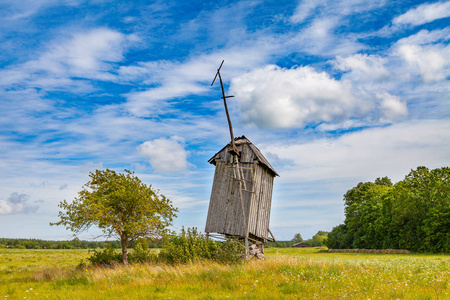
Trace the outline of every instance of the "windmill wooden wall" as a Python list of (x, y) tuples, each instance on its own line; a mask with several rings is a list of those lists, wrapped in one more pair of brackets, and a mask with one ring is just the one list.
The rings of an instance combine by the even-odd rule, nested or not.
[[(249, 236), (255, 240), (265, 242), (269, 237), (269, 226), (272, 197), (273, 181), (274, 177), (278, 175), (274, 169), (255, 146), (244, 136), (235, 139), (235, 145), (240, 154), (239, 161), (245, 182), (246, 190), (242, 191), (244, 205), (245, 215), (248, 220)], [(217, 233), (235, 236), (244, 237), (246, 232), (244, 216), (242, 210), (240, 195), (239, 190), (240, 186), (234, 174), (235, 170), (233, 163), (233, 157), (228, 150), (228, 146), (226, 146), (208, 161), (216, 166), (210, 201), (205, 231), (207, 233)]]

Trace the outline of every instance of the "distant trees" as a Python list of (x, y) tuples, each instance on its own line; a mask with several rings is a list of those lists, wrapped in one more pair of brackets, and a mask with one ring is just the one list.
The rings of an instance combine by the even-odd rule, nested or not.
[(313, 247), (317, 247), (324, 246), (327, 239), (329, 233), (325, 231), (319, 231), (310, 239), (305, 241), (305, 243), (306, 243)]
[(120, 248), (120, 242), (116, 241), (88, 241), (75, 239), (68, 241), (54, 241), (35, 239), (26, 239), (4, 238), (0, 238), (0, 248), (23, 249), (87, 249), (104, 248), (108, 246), (115, 248)]
[(126, 174), (117, 173), (112, 170), (106, 169), (105, 171), (97, 170), (89, 174), (90, 180), (83, 188), (73, 202), (69, 203), (65, 200), (58, 205), (63, 210), (59, 212), (60, 221), (50, 225), (62, 225), (76, 234), (80, 233), (88, 229), (93, 225), (101, 229), (106, 237), (114, 236), (120, 239), (122, 248), (122, 260), (124, 264), (128, 263), (127, 249), (130, 243), (140, 238), (158, 238), (167, 232), (167, 227), (171, 225), (177, 209), (172, 206), (172, 202), (167, 198), (140, 181), (132, 172), (125, 170)]
[(344, 195), (345, 211), (345, 223), (336, 227), (328, 234), (327, 247), (332, 248), (405, 249), (418, 252), (450, 252), (450, 168), (446, 167), (430, 170), (425, 167), (420, 167), (411, 171), (403, 180), (393, 185), (387, 177), (378, 178), (373, 182), (360, 183), (355, 187), (351, 189)]
[(295, 244), (295, 243), (299, 243), (303, 242), (303, 239), (300, 233), (296, 233), (291, 241)]
[(288, 241), (267, 242), (267, 246), (270, 247), (289, 247), (293, 245), (294, 244), (303, 242), (313, 247), (320, 247), (325, 245), (325, 242), (329, 233), (326, 231), (318, 231), (312, 238), (305, 240), (302, 237), (300, 233), (296, 233), (292, 239)]

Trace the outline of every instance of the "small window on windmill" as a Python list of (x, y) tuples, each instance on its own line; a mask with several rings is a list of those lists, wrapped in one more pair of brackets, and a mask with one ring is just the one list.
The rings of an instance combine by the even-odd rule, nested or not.
[(246, 248), (246, 257), (249, 251), (248, 242), (250, 241), (264, 249), (264, 242), (275, 240), (269, 228), (273, 185), (274, 177), (279, 175), (262, 154), (259, 149), (244, 136), (235, 138), (227, 106), (226, 99), (234, 96), (225, 96), (220, 70), (224, 62), (220, 66), (212, 83), (219, 77), (224, 105), (229, 127), (231, 141), (208, 161), (215, 166), (215, 171), (209, 206), (205, 230), (208, 235), (218, 234), (226, 238), (232, 237), (244, 240)]

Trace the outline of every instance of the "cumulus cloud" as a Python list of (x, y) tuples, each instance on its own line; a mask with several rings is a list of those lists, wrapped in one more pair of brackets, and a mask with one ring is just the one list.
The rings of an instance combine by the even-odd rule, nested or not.
[(144, 142), (138, 147), (139, 155), (149, 159), (149, 162), (155, 171), (163, 173), (168, 173), (186, 170), (188, 165), (187, 158), (188, 153), (180, 143), (182, 141), (177, 137), (171, 137), (170, 139), (162, 138)]
[(442, 108), (445, 102), (442, 97), (447, 89), (446, 79), (450, 74), (450, 46), (446, 43), (449, 37), (450, 29), (434, 30), (433, 31), (423, 30), (399, 40), (390, 47), (386, 52), (375, 55), (357, 54), (344, 57), (338, 57), (330, 62), (338, 70), (343, 72), (340, 80), (349, 81), (357, 94), (370, 99), (376, 109), (371, 117), (372, 121), (376, 119), (389, 123), (404, 118), (409, 115), (413, 117), (424, 117), (424, 114), (431, 111), (418, 108), (418, 94), (426, 101)]
[(403, 44), (398, 47), (397, 52), (400, 57), (406, 62), (411, 72), (411, 73), (420, 75), (424, 81), (435, 81), (445, 79), (448, 73), (448, 68), (450, 61), (450, 46), (442, 47), (433, 45), (431, 46), (423, 46), (407, 44)]
[(234, 94), (239, 98), (239, 106), (243, 121), (260, 127), (281, 128), (298, 128), (309, 122), (313, 123), (338, 121), (355, 115), (368, 110), (368, 104), (353, 95), (351, 85), (347, 82), (337, 81), (324, 72), (318, 72), (309, 67), (301, 67), (289, 69), (284, 69), (273, 65), (269, 65), (233, 79), (231, 89)]
[(412, 76), (418, 76), (426, 82), (445, 80), (445, 79), (450, 73), (450, 46), (445, 43), (449, 38), (450, 30), (445, 29), (443, 30), (433, 30), (435, 31), (422, 30), (415, 34), (399, 40), (392, 48), (391, 55), (399, 58), (403, 61), (402, 71)]
[(393, 20), (393, 24), (400, 25), (410, 25), (415, 26), (425, 24), (433, 21), (439, 19), (450, 17), (450, 1), (443, 1), (445, 2), (428, 3), (420, 5), (413, 9), (411, 9), (405, 13), (397, 17)]
[(423, 30), (417, 33), (399, 40), (393, 45), (385, 55), (375, 55), (357, 54), (345, 57), (338, 57), (332, 62), (335, 68), (346, 72), (343, 77), (355, 82), (362, 83), (376, 83), (389, 81), (393, 83), (417, 77), (426, 82), (437, 81), (445, 79), (449, 75), (450, 57), (450, 46), (444, 44), (448, 38), (450, 30), (435, 30), (433, 31)]
[(38, 210), (39, 206), (27, 203), (31, 196), (24, 194), (18, 194), (16, 191), (9, 196), (8, 200), (0, 200), (0, 215), (17, 214), (24, 214), (33, 213)]

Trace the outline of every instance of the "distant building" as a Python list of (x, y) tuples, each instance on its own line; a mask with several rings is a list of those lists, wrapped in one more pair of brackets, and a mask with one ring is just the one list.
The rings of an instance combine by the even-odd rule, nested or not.
[(297, 243), (290, 246), (292, 247), (312, 247), (308, 244), (303, 242), (299, 243)]

